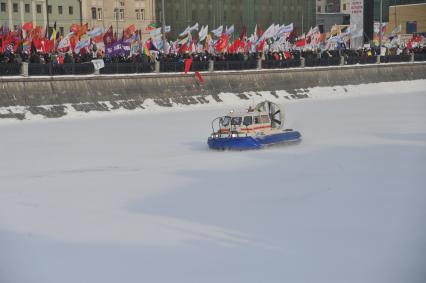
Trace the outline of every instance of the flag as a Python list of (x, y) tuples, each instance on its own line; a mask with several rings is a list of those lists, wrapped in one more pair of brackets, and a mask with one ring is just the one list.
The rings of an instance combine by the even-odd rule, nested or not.
[(295, 44), (297, 48), (298, 47), (302, 47), (306, 45), (306, 40), (304, 37), (303, 39), (297, 40)]
[(92, 29), (93, 30), (87, 32), (87, 35), (91, 38), (97, 37), (101, 35), (104, 31), (103, 27), (99, 27)]
[(199, 82), (202, 84), (206, 81), (204, 79), (198, 70), (197, 72), (196, 70), (195, 75), (197, 79), (198, 77)]
[(127, 28), (126, 28), (123, 30), (122, 41), (125, 41), (131, 38), (133, 33), (136, 31), (136, 28), (134, 24), (129, 25)]
[(248, 26), (244, 25), (241, 33), (240, 34), (240, 40), (243, 40), (247, 35), (247, 27)]
[(281, 37), (286, 33), (291, 33), (293, 31), (294, 27), (293, 23), (290, 24), (286, 26), (284, 25), (280, 27), (276, 33), (276, 37)]
[(151, 23), (146, 27), (146, 31), (150, 31), (157, 28), (157, 27), (156, 23)]
[(150, 36), (153, 38), (161, 37), (161, 32), (162, 28), (160, 27), (161, 28), (152, 29), (150, 32)]
[(22, 29), (27, 32), (31, 31), (33, 28), (33, 23), (31, 22), (27, 22), (22, 25)]
[(208, 25), (204, 26), (206, 27), (203, 26), (200, 31), (199, 34), (199, 40), (200, 42), (206, 39), (208, 32)]
[(81, 28), (80, 25), (76, 24), (72, 24), (70, 28), (70, 32), (71, 31), (75, 34), (77, 34)]
[(235, 28), (234, 25), (231, 25), (230, 27), (226, 29), (226, 34), (227, 36), (231, 36), (234, 32)]
[(222, 25), (216, 29), (211, 31), (216, 37), (220, 37), (222, 35), (223, 29), (223, 25)]
[(112, 25), (110, 27), (105, 34), (104, 33), (103, 39), (105, 46), (109, 46), (109, 45), (113, 44), (114, 40), (113, 28)]
[(184, 31), (179, 34), (179, 37), (182, 37), (188, 34), (190, 30), (190, 29), (189, 25)]
[(185, 74), (187, 74), (190, 70), (193, 60), (192, 58), (187, 58), (184, 63), (185, 65)]
[(229, 37), (224, 33), (218, 40), (215, 45), (215, 49), (217, 53), (222, 53), (228, 47), (229, 41)]
[(199, 31), (197, 30), (199, 30), (199, 26), (198, 22), (191, 27), (190, 28), (190, 32), (194, 31), (195, 30)]
[(167, 33), (171, 32), (171, 26), (169, 25), (170, 26), (165, 26), (165, 28), (164, 32)]
[(90, 37), (86, 34), (84, 34), (80, 39), (76, 45), (74, 52), (78, 54), (82, 48), (84, 48), (90, 45)]

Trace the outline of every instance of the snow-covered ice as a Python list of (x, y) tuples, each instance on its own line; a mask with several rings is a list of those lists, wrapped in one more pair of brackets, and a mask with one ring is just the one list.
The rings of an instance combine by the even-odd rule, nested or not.
[(287, 126), (299, 130), (304, 140), (296, 145), (272, 147), (262, 150), (243, 152), (218, 152), (208, 150), (206, 141), (210, 131), (210, 121), (228, 110), (235, 103), (247, 105), (251, 102), (232, 100), (222, 106), (193, 108), (189, 111), (133, 112), (127, 115), (109, 114), (100, 117), (2, 123), (0, 129), (0, 283), (116, 282), (426, 282), (426, 104), (425, 81), (403, 82), (405, 93), (396, 94), (396, 82), (358, 88), (349, 86), (339, 94), (320, 99), (325, 91), (332, 93), (332, 89), (311, 89), (311, 98), (298, 101), (280, 101), (285, 103)]

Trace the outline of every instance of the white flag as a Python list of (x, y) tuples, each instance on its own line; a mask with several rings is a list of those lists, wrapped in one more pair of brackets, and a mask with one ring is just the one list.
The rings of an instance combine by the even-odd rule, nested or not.
[(212, 30), (212, 32), (216, 37), (220, 37), (223, 31), (223, 25), (214, 30)]
[(159, 27), (161, 28), (157, 28), (150, 31), (150, 36), (153, 38), (157, 38), (155, 37), (161, 36), (161, 29), (163, 28)]
[(235, 29), (234, 26), (235, 25), (231, 25), (228, 29), (227, 27), (226, 34), (229, 36), (233, 34)]
[(199, 26), (198, 21), (194, 26), (190, 27), (189, 32), (191, 32), (195, 30), (197, 30), (198, 32)]
[(180, 37), (187, 35), (190, 31), (190, 27), (188, 26), (183, 32), (179, 34), (179, 38)]
[(199, 33), (199, 41), (204, 41), (202, 40), (206, 39), (208, 32), (208, 25), (206, 26), (201, 28), (200, 32)]
[(284, 25), (279, 28), (276, 34), (276, 37), (282, 37), (285, 33), (289, 33), (293, 31), (294, 29), (293, 23), (290, 24), (286, 26)]

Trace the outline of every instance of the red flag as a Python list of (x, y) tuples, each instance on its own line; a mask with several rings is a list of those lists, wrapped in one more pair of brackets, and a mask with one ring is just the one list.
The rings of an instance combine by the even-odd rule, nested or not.
[(187, 74), (190, 70), (193, 60), (192, 58), (188, 58), (186, 59), (185, 60), (185, 74)]
[(243, 29), (240, 35), (240, 40), (242, 41), (244, 38), (245, 37), (247, 36), (247, 25), (246, 27), (244, 24)]
[(258, 38), (262, 36), (263, 34), (263, 30), (260, 23), (259, 23), (257, 31), (257, 34)]
[(199, 71), (196, 71), (195, 74), (196, 78), (197, 77), (201, 84), (203, 84), (205, 81), (203, 77), (201, 75)]
[(104, 35), (103, 38), (103, 39), (105, 46), (109, 46), (110, 45), (114, 42), (114, 37), (112, 24)]
[(229, 37), (224, 33), (223, 33), (217, 42), (215, 46), (216, 52), (219, 53), (223, 52), (228, 46), (229, 44)]
[(261, 41), (257, 47), (257, 51), (259, 52), (263, 52), (264, 47), (266, 42), (265, 38), (264, 40)]
[(129, 39), (136, 30), (136, 28), (134, 24), (133, 24), (129, 26), (125, 29), (124, 28), (123, 35), (122, 39), (125, 40)]
[(187, 50), (187, 44), (181, 44), (183, 45), (179, 48), (178, 53), (180, 54), (184, 54)]
[(22, 29), (27, 32), (31, 31), (33, 28), (33, 24), (32, 22), (28, 22), (26, 24), (25, 22), (22, 26)]
[(75, 34), (77, 34), (80, 30), (81, 29), (80, 25), (76, 24), (72, 24), (70, 28), (70, 31), (74, 33)]
[(296, 41), (295, 45), (297, 46), (295, 47), (302, 47), (306, 45), (306, 39), (304, 38), (302, 39), (301, 39), (297, 41)]

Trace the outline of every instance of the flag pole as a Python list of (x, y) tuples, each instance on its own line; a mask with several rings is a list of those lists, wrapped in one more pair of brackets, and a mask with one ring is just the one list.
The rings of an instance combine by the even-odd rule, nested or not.
[(379, 33), (380, 33), (379, 40), (379, 56), (381, 55), (382, 39), (382, 35), (383, 37), (382, 33), (383, 15), (382, 6), (383, 8), (382, 4), (383, 6), (383, 0), (380, 0), (380, 20)]
[(162, 0), (162, 24), (163, 40), (163, 50), (165, 53), (166, 49), (165, 51), (166, 45), (166, 36), (165, 29), (166, 25), (165, 16), (165, 5), (164, 0)]

